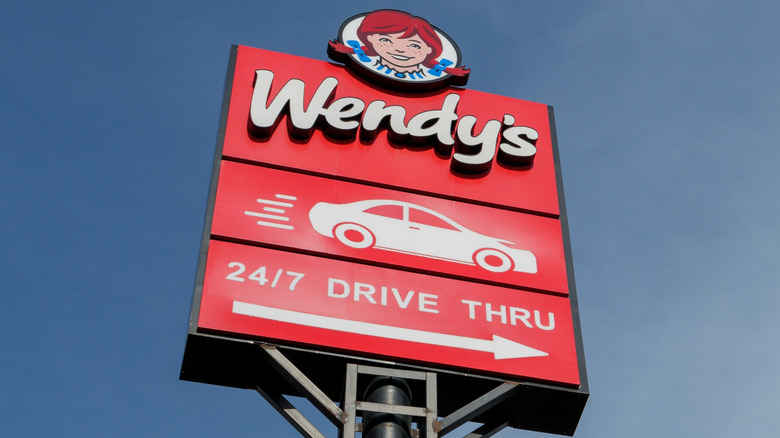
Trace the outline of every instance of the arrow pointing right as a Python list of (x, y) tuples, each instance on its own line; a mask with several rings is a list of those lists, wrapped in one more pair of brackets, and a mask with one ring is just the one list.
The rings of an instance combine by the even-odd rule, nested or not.
[(320, 328), (398, 340), (492, 353), (496, 360), (548, 356), (548, 353), (524, 345), (495, 335), (490, 340), (437, 333), (378, 324), (362, 322), (273, 308), (244, 302), (234, 301), (233, 306), (233, 313), (265, 319)]

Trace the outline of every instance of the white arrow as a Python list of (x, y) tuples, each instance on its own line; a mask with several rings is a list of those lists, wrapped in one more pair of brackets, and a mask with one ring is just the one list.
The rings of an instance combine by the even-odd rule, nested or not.
[(365, 335), (455, 348), (493, 353), (495, 359), (506, 359), (548, 356), (548, 353), (535, 349), (495, 335), (489, 340), (451, 335), (363, 322), (341, 319), (262, 306), (238, 301), (234, 301), (232, 313), (277, 321)]

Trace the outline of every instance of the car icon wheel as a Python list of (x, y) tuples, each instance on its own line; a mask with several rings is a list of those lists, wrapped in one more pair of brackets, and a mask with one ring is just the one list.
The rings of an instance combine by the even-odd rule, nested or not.
[(481, 249), (474, 254), (474, 262), (482, 268), (488, 271), (498, 273), (506, 272), (512, 269), (512, 260), (508, 255), (498, 250), (497, 249), (486, 249)]
[(342, 223), (335, 226), (333, 231), (335, 238), (345, 245), (353, 248), (362, 249), (371, 247), (375, 241), (373, 234), (366, 228), (358, 224), (352, 223)]

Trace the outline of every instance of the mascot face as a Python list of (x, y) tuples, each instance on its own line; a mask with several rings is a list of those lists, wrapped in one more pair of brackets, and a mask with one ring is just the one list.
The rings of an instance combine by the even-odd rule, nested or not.
[(470, 70), (461, 66), (461, 56), (458, 47), (449, 36), (422, 18), (398, 10), (379, 10), (368, 13), (359, 14), (348, 19), (341, 25), (337, 39), (329, 43), (328, 56), (335, 61), (343, 63), (365, 79), (386, 88), (402, 91), (430, 91), (451, 85), (462, 86), (466, 84)]

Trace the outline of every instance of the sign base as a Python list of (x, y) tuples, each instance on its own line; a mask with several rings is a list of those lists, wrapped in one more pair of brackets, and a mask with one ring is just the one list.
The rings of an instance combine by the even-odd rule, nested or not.
[[(402, 372), (435, 373), (438, 397), (438, 415), (444, 423), (450, 415), (456, 417), (462, 414), (464, 406), (472, 405), (506, 384), (512, 385), (511, 392), (485, 412), (467, 420), (483, 424), (483, 428), (510, 427), (569, 436), (573, 435), (588, 397), (587, 388), (565, 390), (549, 385), (525, 382), (509, 382), (504, 379), (473, 375), (466, 373), (357, 357), (330, 352), (275, 345), (255, 341), (231, 339), (214, 334), (189, 333), (180, 376), (182, 380), (255, 390), (261, 386), (265, 392), (302, 397), (300, 392), (269, 360), (263, 348), (272, 348), (279, 351), (330, 400), (339, 401), (348, 379), (347, 367), (391, 368)], [(425, 394), (425, 381), (409, 380), (413, 393)]]

